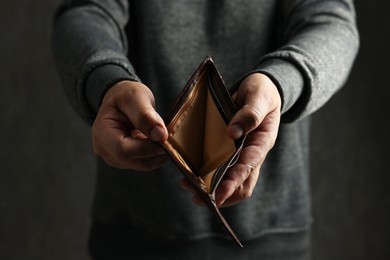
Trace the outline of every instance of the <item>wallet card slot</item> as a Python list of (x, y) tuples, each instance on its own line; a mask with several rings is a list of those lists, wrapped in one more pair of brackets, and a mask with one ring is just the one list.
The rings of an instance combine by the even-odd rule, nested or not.
[(170, 122), (167, 126), (169, 134), (169, 141), (178, 154), (180, 154), (184, 161), (192, 171), (193, 173), (198, 175), (199, 171), (203, 163), (204, 124), (206, 109), (206, 89), (202, 87), (205, 79), (205, 73), (204, 70), (194, 82), (195, 85), (190, 89), (191, 91), (185, 95), (186, 99), (182, 101), (182, 105)]
[(212, 191), (214, 175), (217, 173), (217, 169), (227, 161), (235, 153), (236, 149), (234, 141), (227, 136), (227, 125), (219, 111), (211, 92), (211, 87), (208, 85), (207, 90), (206, 113), (205, 118), (204, 140), (203, 147), (203, 164), (199, 174), (206, 184), (209, 193), (213, 192)]
[(209, 83), (209, 86), (212, 96), (217, 107), (227, 126), (233, 117), (237, 111), (237, 109), (234, 102), (225, 86), (221, 76), (220, 75), (215, 66), (210, 66), (210, 71), (208, 79)]

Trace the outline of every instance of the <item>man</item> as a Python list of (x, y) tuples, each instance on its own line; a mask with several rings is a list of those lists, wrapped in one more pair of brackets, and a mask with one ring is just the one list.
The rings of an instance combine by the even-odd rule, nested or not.
[[(97, 259), (124, 259), (139, 255), (146, 259), (161, 259), (165, 253), (168, 259), (196, 258), (251, 259), (303, 259), (308, 256), (309, 246), (310, 208), (308, 180), (308, 155), (309, 115), (323, 105), (345, 82), (358, 48), (358, 34), (356, 28), (353, 2), (349, 0), (317, 1), (313, 0), (195, 1), (173, 1), (76, 0), (66, 2), (57, 14), (53, 36), (53, 50), (63, 84), (71, 103), (85, 121), (91, 124), (94, 151), (100, 157), (91, 235), (91, 255)], [(213, 57), (227, 85), (234, 86), (234, 100), (239, 110), (229, 124), (227, 134), (232, 140), (248, 134), (238, 162), (229, 171), (216, 192), (216, 201), (240, 238), (244, 241), (244, 249), (236, 248), (224, 240), (224, 233), (206, 208), (191, 205), (189, 196), (191, 189), (168, 159), (159, 143), (167, 139), (168, 134), (162, 118), (172, 105), (178, 94), (202, 59), (209, 54)], [(192, 200), (197, 204), (202, 204), (195, 194)], [(147, 245), (151, 250), (142, 250)]]

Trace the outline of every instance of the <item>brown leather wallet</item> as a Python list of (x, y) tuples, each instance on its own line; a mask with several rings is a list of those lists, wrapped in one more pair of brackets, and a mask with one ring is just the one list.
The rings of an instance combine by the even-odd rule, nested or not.
[(237, 161), (244, 142), (245, 137), (235, 140), (230, 139), (227, 135), (226, 129), (229, 122), (237, 110), (229, 92), (226, 87), (210, 55), (200, 65), (194, 73), (180, 94), (175, 104), (170, 112), (164, 119), (166, 125), (169, 133), (169, 138), (163, 144), (169, 155), (200, 196), (204, 202), (217, 217), (230, 236), (242, 247), (241, 243), (221, 213), (216, 204), (215, 199), (215, 192), (227, 169)]

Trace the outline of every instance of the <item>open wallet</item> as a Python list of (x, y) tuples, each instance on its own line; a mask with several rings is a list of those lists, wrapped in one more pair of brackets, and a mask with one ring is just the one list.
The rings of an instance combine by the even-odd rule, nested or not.
[(202, 200), (216, 216), (229, 235), (238, 245), (243, 246), (232, 229), (217, 207), (215, 200), (215, 192), (226, 171), (237, 161), (244, 142), (245, 136), (236, 140), (230, 139), (227, 135), (227, 125), (237, 111), (231, 96), (211, 57), (209, 55), (196, 70), (177, 99), (175, 104), (164, 119), (169, 135), (168, 139), (162, 144), (174, 162), (189, 181)]

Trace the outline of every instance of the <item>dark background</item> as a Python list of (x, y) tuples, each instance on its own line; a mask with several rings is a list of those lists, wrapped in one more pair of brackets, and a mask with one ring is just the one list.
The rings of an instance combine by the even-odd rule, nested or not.
[[(0, 6), (0, 259), (8, 260), (39, 259), (63, 260), (76, 259), (87, 259), (86, 246), (90, 222), (89, 213), (93, 193), (95, 161), (90, 146), (90, 129), (75, 114), (66, 101), (53, 64), (50, 47), (51, 18), (59, 1), (1, 0)], [(312, 154), (312, 184), (314, 221), (313, 232), (313, 255), (315, 260), (332, 260), (390, 259), (390, 171), (386, 164), (390, 162), (388, 130), (390, 110), (386, 102), (390, 96), (389, 74), (390, 18), (390, 2), (386, 0), (361, 0), (356, 2), (361, 40), (361, 50), (348, 83), (322, 110), (313, 115)]]

